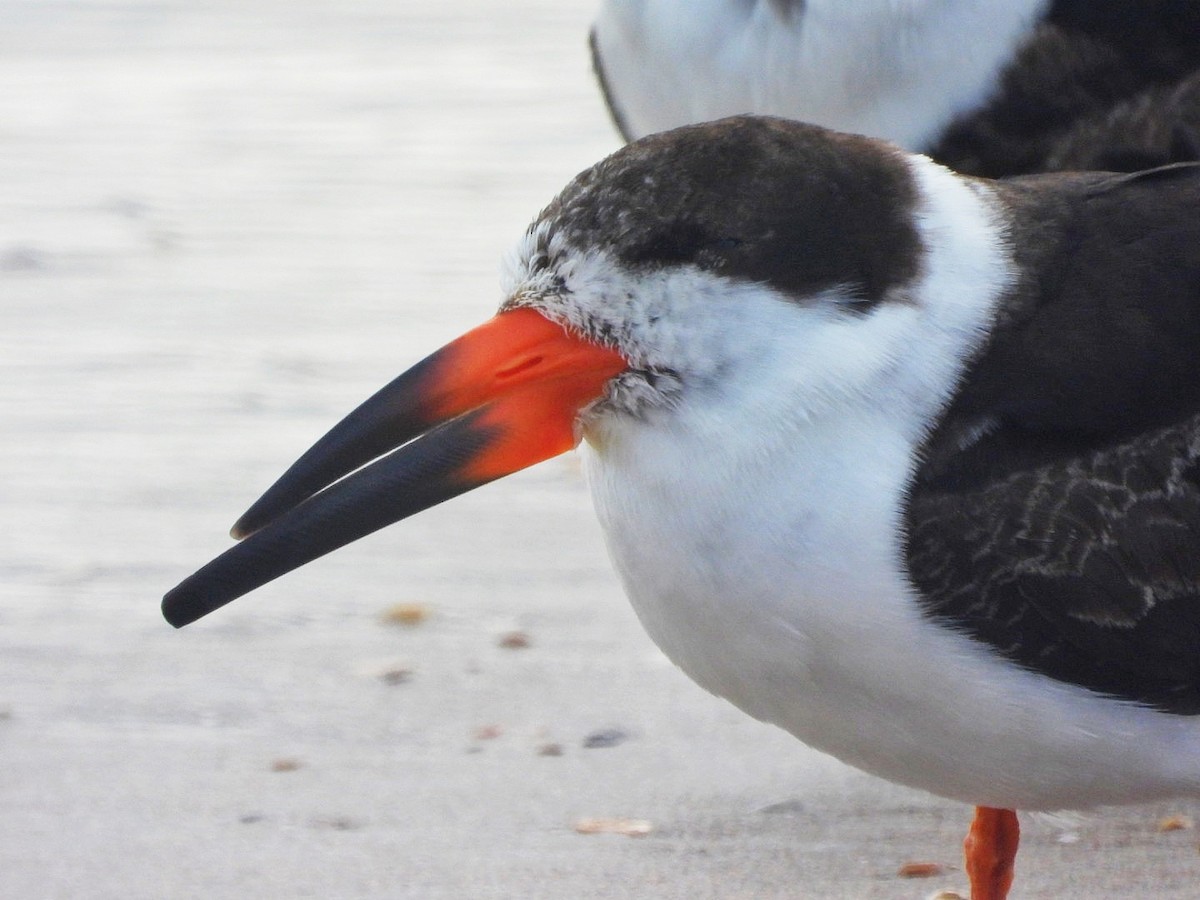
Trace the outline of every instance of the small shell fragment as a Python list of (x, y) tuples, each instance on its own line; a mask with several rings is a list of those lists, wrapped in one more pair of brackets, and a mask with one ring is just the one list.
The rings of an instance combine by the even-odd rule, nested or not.
[(473, 734), (474, 740), (478, 741), (493, 740), (499, 737), (503, 734), (503, 726), (496, 724), (488, 724), (476, 728)]
[(430, 615), (430, 609), (426, 604), (406, 602), (392, 605), (381, 614), (380, 619), (383, 624), (400, 625), (410, 627), (415, 627), (426, 621)]
[(620, 818), (584, 818), (575, 822), (574, 829), (578, 834), (615, 834), (633, 837), (640, 837), (648, 835), (654, 830), (651, 822), (642, 819)]
[(513, 631), (505, 634), (500, 637), (497, 642), (500, 647), (507, 649), (527, 649), (531, 644), (531, 640), (528, 634), (522, 631)]
[(935, 862), (909, 862), (904, 864), (899, 868), (897, 873), (899, 877), (908, 878), (926, 878), (938, 876), (944, 874), (946, 870), (945, 866)]
[(967, 897), (953, 890), (940, 890), (929, 896), (926, 900), (968, 900)]
[(1162, 818), (1158, 823), (1157, 830), (1162, 833), (1184, 830), (1190, 830), (1194, 828), (1194, 823), (1193, 819), (1185, 815), (1173, 815)]
[(271, 771), (279, 773), (296, 771), (302, 767), (302, 762), (295, 758), (277, 758), (271, 764)]

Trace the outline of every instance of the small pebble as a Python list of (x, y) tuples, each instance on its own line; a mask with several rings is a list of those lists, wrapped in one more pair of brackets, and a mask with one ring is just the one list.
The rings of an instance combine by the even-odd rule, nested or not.
[(539, 756), (557, 757), (562, 756), (564, 752), (564, 748), (561, 744), (553, 742), (547, 742), (539, 746), (537, 752)]
[(397, 667), (386, 670), (380, 674), (380, 678), (385, 684), (394, 686), (406, 683), (411, 680), (413, 673), (411, 669), (401, 667)]
[(300, 769), (303, 765), (301, 761), (295, 758), (278, 758), (271, 763), (271, 771), (276, 772), (291, 772)]
[(968, 900), (967, 897), (953, 890), (940, 890), (930, 895), (926, 900)]
[(473, 734), (473, 738), (478, 741), (493, 740), (499, 737), (503, 734), (503, 727), (496, 724), (489, 724), (477, 728)]
[(260, 813), (252, 813), (240, 816), (238, 821), (242, 824), (255, 824), (264, 820), (265, 816)]
[(510, 649), (524, 649), (529, 647), (531, 643), (529, 635), (522, 631), (512, 631), (501, 636), (498, 641), (498, 645), (503, 648)]
[(615, 747), (629, 739), (630, 735), (622, 729), (616, 728), (610, 728), (596, 731), (589, 734), (583, 739), (583, 747), (588, 749), (607, 748)]

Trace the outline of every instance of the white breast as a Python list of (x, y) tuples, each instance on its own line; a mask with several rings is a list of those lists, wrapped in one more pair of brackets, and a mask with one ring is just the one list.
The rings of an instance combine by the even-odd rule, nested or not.
[(1047, 0), (854, 0), (807, 0), (785, 13), (771, 0), (607, 0), (596, 21), (595, 35), (610, 90), (634, 138), (681, 125), (742, 113), (773, 114), (890, 140), (910, 149), (925, 149), (954, 116), (981, 103), (994, 89), (1000, 72), (1047, 5)]

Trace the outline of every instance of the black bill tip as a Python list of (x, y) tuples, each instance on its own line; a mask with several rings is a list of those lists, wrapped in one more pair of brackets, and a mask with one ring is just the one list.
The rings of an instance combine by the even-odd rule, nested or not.
[(165, 595), (161, 606), (165, 620), (179, 629), (284, 574), (386, 526), (486, 483), (460, 474), (465, 466), (492, 443), (497, 432), (479, 421), (480, 413), (470, 413), (451, 421), (312, 496), (259, 529), (194, 573)]

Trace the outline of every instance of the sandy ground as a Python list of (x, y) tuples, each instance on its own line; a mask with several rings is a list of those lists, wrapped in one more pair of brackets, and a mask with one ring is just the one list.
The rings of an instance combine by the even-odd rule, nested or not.
[[(968, 810), (858, 774), (706, 695), (673, 669), (643, 635), (610, 572), (576, 462), (560, 459), (420, 516), (311, 566), (179, 633), (159, 619), (160, 594), (223, 547), (229, 523), (314, 437), (393, 374), (494, 309), (499, 258), (562, 182), (618, 145), (592, 85), (583, 39), (595, 0), (469, 0), (4, 2), (0, 3), (0, 419), (0, 892), (4, 898), (461, 898), (921, 898), (965, 882), (956, 865)], [(1172, 804), (1027, 826), (1016, 897), (1200, 897), (1197, 831), (1158, 832), (1163, 815), (1200, 813), (1197, 804)], [(577, 820), (600, 816), (647, 820), (646, 837), (576, 834)], [(942, 876), (915, 882), (895, 875), (910, 860), (945, 863)], [(380, 617), (398, 603), (429, 612), (419, 625), (386, 624)], [(601, 732), (616, 732), (615, 746), (586, 747)], [(527, 648), (501, 646), (511, 631), (527, 636)]]

